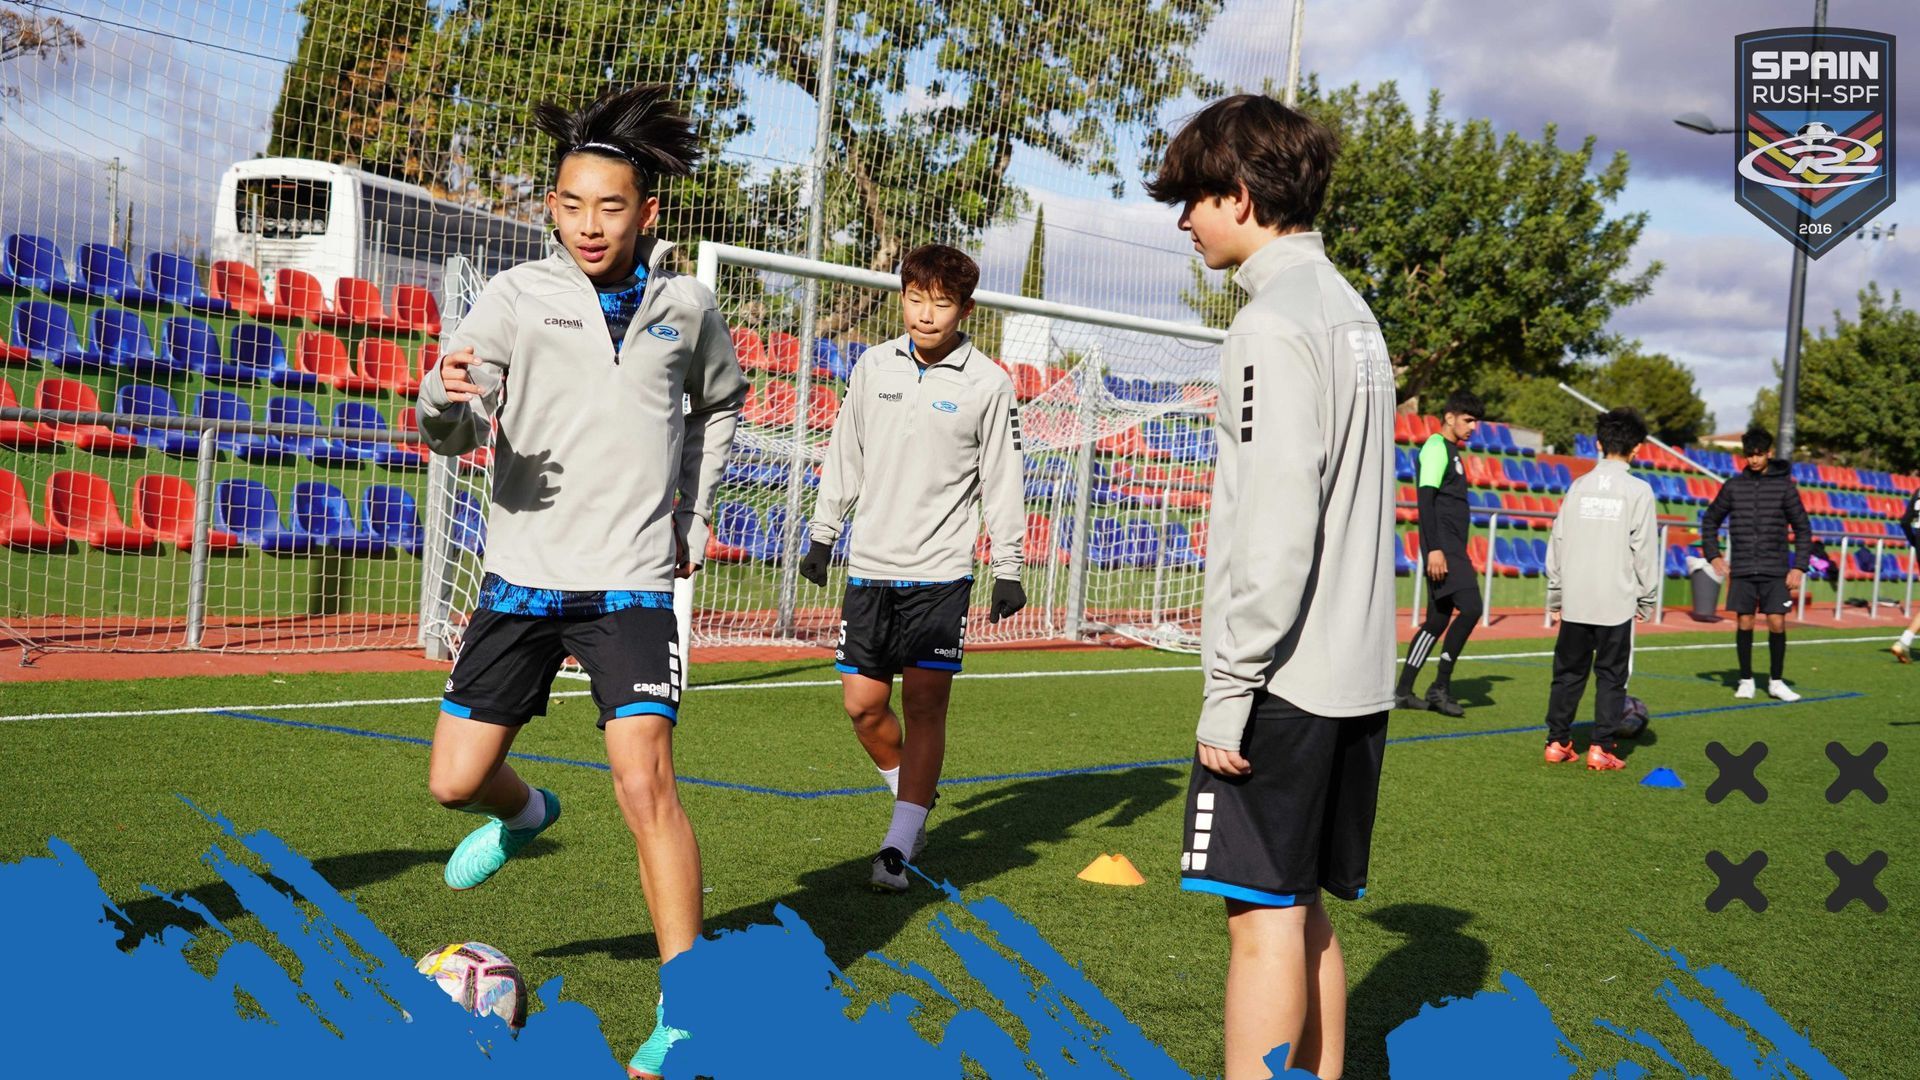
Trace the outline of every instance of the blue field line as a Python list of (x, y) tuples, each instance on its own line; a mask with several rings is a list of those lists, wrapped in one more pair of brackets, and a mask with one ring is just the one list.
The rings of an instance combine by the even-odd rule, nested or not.
[[(1190, 764), (1191, 756), (1122, 763), (962, 777), (942, 777), (941, 785), (951, 786), (1107, 773)], [(688, 785), (801, 800), (879, 794), (889, 790), (883, 785), (796, 791), (682, 775), (677, 781)], [(431, 739), (227, 710), (208, 710), (209, 714), (284, 726), (431, 747)], [(1652, 720), (1853, 699), (1867, 696), (1860, 691), (1802, 698), (1799, 702), (1763, 701), (1655, 714)], [(1406, 736), (1386, 740), (1388, 745), (1489, 736), (1543, 732), (1545, 724)], [(512, 751), (511, 759), (611, 771), (608, 763)], [(1585, 721), (1574, 726), (1590, 726)]]

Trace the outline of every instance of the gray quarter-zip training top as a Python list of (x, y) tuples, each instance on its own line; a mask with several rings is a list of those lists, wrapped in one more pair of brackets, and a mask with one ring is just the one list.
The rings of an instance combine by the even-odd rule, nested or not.
[(809, 533), (811, 540), (834, 544), (849, 511), (856, 513), (849, 549), (849, 576), (874, 581), (932, 582), (957, 580), (972, 574), (976, 503), (984, 510), (994, 578), (1019, 580), (1025, 528), (1021, 444), (1015, 391), (1010, 377), (965, 338), (939, 363), (922, 368), (909, 350), (910, 337), (902, 336), (869, 348), (856, 363), (831, 437)]
[(451, 403), (437, 368), (423, 379), (417, 404), (421, 434), (437, 453), (460, 454), (485, 444), (489, 423), (498, 417), (485, 569), (518, 586), (566, 590), (671, 590), (678, 537), (686, 543), (695, 563), (703, 560), (713, 505), (747, 387), (727, 327), (709, 288), (666, 267), (671, 244), (648, 238), (639, 249), (650, 276), (617, 358), (593, 283), (563, 248), (495, 275), (450, 337), (448, 351), (472, 346), (479, 361), (468, 370), (484, 394), (471, 402)]
[(1655, 496), (1649, 484), (1630, 473), (1625, 463), (1603, 459), (1569, 486), (1550, 533), (1546, 563), (1547, 608), (1570, 622), (1600, 626), (1617, 626), (1639, 614), (1652, 615), (1662, 576)]

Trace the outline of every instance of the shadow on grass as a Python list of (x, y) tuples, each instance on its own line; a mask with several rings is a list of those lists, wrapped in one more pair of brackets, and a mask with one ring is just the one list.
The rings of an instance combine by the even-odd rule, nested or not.
[(1484, 708), (1496, 704), (1490, 693), (1494, 683), (1513, 681), (1512, 676), (1502, 675), (1483, 675), (1463, 678), (1456, 675), (1452, 680), (1452, 694), (1456, 702), (1466, 708)]
[[(357, 888), (397, 876), (424, 864), (444, 865), (452, 850), (382, 849), (313, 859), (312, 868), (344, 895), (350, 895)], [(131, 951), (146, 937), (157, 935), (174, 925), (196, 933), (209, 928), (200, 916), (161, 896), (148, 895), (120, 906), (127, 920), (113, 919), (124, 930), (118, 946)], [(214, 916), (224, 922), (249, 913), (227, 882), (219, 881), (185, 890), (185, 895), (203, 905)], [(561, 845), (541, 836), (515, 855), (515, 859), (539, 858), (559, 850)], [(289, 897), (299, 897), (299, 892), (271, 873), (260, 875), (267, 884)]]
[[(959, 798), (950, 790), (931, 817), (928, 846), (917, 866), (930, 878), (964, 888), (1037, 863), (1041, 850), (1068, 839), (1073, 828), (1089, 822), (1101, 828), (1122, 828), (1184, 793), (1186, 770), (1161, 767), (1106, 773), (1043, 778), (1007, 784)], [(798, 887), (782, 895), (706, 917), (705, 931), (737, 930), (753, 924), (773, 924), (775, 904), (786, 904), (806, 920), (825, 945), (830, 959), (841, 967), (887, 945), (908, 924), (927, 919), (942, 899), (936, 889), (917, 879), (904, 895), (877, 895), (868, 891), (872, 854), (862, 854), (800, 875)], [(540, 951), (542, 957), (605, 955), (615, 959), (658, 958), (654, 935), (647, 933), (584, 940)], [(875, 842), (886, 819), (883, 802), (873, 800)]]
[(708, 685), (723, 685), (760, 683), (778, 680), (786, 676), (800, 674), (830, 675), (837, 678), (831, 657), (821, 660), (815, 660), (784, 667), (734, 675), (713, 680), (709, 683), (695, 683), (689, 689), (698, 689)]
[(1434, 904), (1407, 903), (1388, 906), (1365, 916), (1382, 928), (1405, 938), (1404, 943), (1382, 958), (1349, 992), (1347, 1080), (1385, 1080), (1388, 1074), (1385, 1038), (1394, 1028), (1417, 1015), (1422, 1006), (1452, 997), (1466, 997), (1481, 990), (1490, 968), (1491, 952), (1483, 942), (1463, 931), (1473, 917), (1470, 912)]

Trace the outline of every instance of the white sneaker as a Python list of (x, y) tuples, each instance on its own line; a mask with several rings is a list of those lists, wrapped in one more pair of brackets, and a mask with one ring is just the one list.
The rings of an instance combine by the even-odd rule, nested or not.
[(1751, 678), (1739, 680), (1733, 695), (1737, 699), (1751, 699), (1755, 697), (1755, 681)]
[(1792, 702), (1800, 700), (1801, 695), (1794, 691), (1782, 680), (1770, 680), (1768, 688), (1769, 697), (1785, 702)]
[(888, 847), (874, 857), (871, 864), (870, 887), (875, 892), (897, 893), (905, 892), (909, 886), (906, 870), (906, 861), (897, 849)]

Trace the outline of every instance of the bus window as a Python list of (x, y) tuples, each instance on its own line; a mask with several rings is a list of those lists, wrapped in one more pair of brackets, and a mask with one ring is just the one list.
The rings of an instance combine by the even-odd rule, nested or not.
[(331, 209), (332, 181), (328, 179), (308, 179), (277, 177), (259, 177), (239, 179), (235, 201), (236, 228), (239, 232), (269, 238), (283, 239), (325, 234), (328, 230)]

